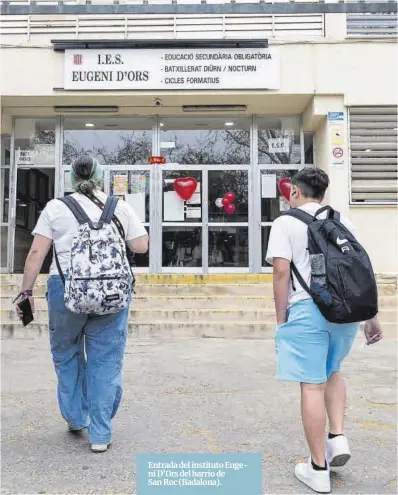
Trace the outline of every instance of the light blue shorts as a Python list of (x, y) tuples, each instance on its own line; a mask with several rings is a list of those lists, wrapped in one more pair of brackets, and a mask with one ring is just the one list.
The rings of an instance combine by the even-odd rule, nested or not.
[(289, 310), (287, 322), (277, 327), (275, 337), (277, 360), (277, 377), (281, 380), (309, 383), (325, 383), (333, 372), (339, 371), (342, 362), (349, 353), (359, 327), (359, 323), (341, 324), (330, 323), (325, 319), (311, 298), (294, 304)]

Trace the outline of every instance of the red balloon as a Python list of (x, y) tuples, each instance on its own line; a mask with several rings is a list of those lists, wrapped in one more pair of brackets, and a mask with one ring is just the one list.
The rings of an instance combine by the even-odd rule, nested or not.
[(221, 201), (223, 206), (226, 206), (230, 204), (231, 202), (228, 198), (227, 199), (225, 195), (222, 199), (222, 201)]
[(182, 200), (188, 201), (193, 195), (197, 188), (197, 179), (190, 177), (186, 178), (179, 178), (174, 181), (173, 185), (175, 192), (179, 195)]
[(233, 203), (234, 199), (235, 201), (236, 195), (232, 192), (227, 192), (224, 196), (224, 198), (228, 199), (229, 203)]
[(236, 206), (233, 204), (227, 204), (224, 208), (225, 212), (229, 215), (232, 215), (236, 210)]
[(280, 192), (288, 202), (290, 200), (291, 180), (287, 178), (283, 178), (285, 179), (281, 179), (278, 183), (278, 188)]

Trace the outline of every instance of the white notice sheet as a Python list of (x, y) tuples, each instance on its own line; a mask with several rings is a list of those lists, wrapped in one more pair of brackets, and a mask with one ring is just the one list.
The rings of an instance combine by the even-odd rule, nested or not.
[(164, 222), (184, 221), (184, 201), (180, 198), (176, 192), (172, 191), (167, 191), (169, 192), (164, 192)]

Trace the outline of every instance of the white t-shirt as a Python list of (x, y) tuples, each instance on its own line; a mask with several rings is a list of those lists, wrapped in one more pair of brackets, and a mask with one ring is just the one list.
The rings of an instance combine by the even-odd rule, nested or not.
[[(67, 206), (57, 199), (50, 201), (42, 212), (34, 229), (32, 235), (38, 234), (53, 240), (59, 261), (63, 272), (68, 268), (71, 248), (73, 240), (79, 225), (74, 215)], [(116, 207), (115, 214), (121, 223), (125, 233), (126, 241), (131, 240), (147, 235), (147, 231), (130, 205), (124, 201), (119, 201)], [(98, 222), (103, 211), (87, 197), (79, 193), (75, 193), (71, 196), (77, 200), (82, 207), (89, 218), (94, 222)], [(105, 204), (107, 195), (100, 191), (96, 191), (95, 195), (99, 200)], [(50, 275), (57, 275), (58, 271), (54, 259), (50, 269)]]
[[(310, 284), (311, 272), (310, 260), (308, 250), (308, 244), (307, 225), (300, 220), (290, 216), (282, 215), (273, 222), (269, 240), (266, 261), (273, 265), (273, 258), (281, 258), (293, 261), (299, 272), (308, 285)], [(289, 307), (298, 302), (310, 298), (309, 294), (304, 290), (294, 276), (295, 291), (293, 291), (291, 280), (289, 290)], [(323, 206), (318, 203), (309, 202), (299, 208), (313, 216)], [(356, 237), (355, 228), (349, 220), (341, 216), (340, 221)], [(326, 211), (319, 216), (319, 218), (326, 218)]]

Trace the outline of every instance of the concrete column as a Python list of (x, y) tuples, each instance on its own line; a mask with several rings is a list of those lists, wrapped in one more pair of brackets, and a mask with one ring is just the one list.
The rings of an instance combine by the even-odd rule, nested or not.
[[(348, 142), (347, 115), (343, 96), (315, 96), (303, 115), (303, 124), (305, 130), (315, 131), (315, 160), (316, 166), (322, 169), (329, 175), (330, 183), (325, 200), (328, 203), (343, 214), (348, 214), (349, 208), (349, 175)], [(339, 145), (343, 150), (344, 165), (335, 166), (333, 162), (333, 154), (332, 135), (334, 126), (328, 122), (328, 112), (344, 112), (344, 122), (342, 122), (344, 133), (344, 140), (343, 144)]]

